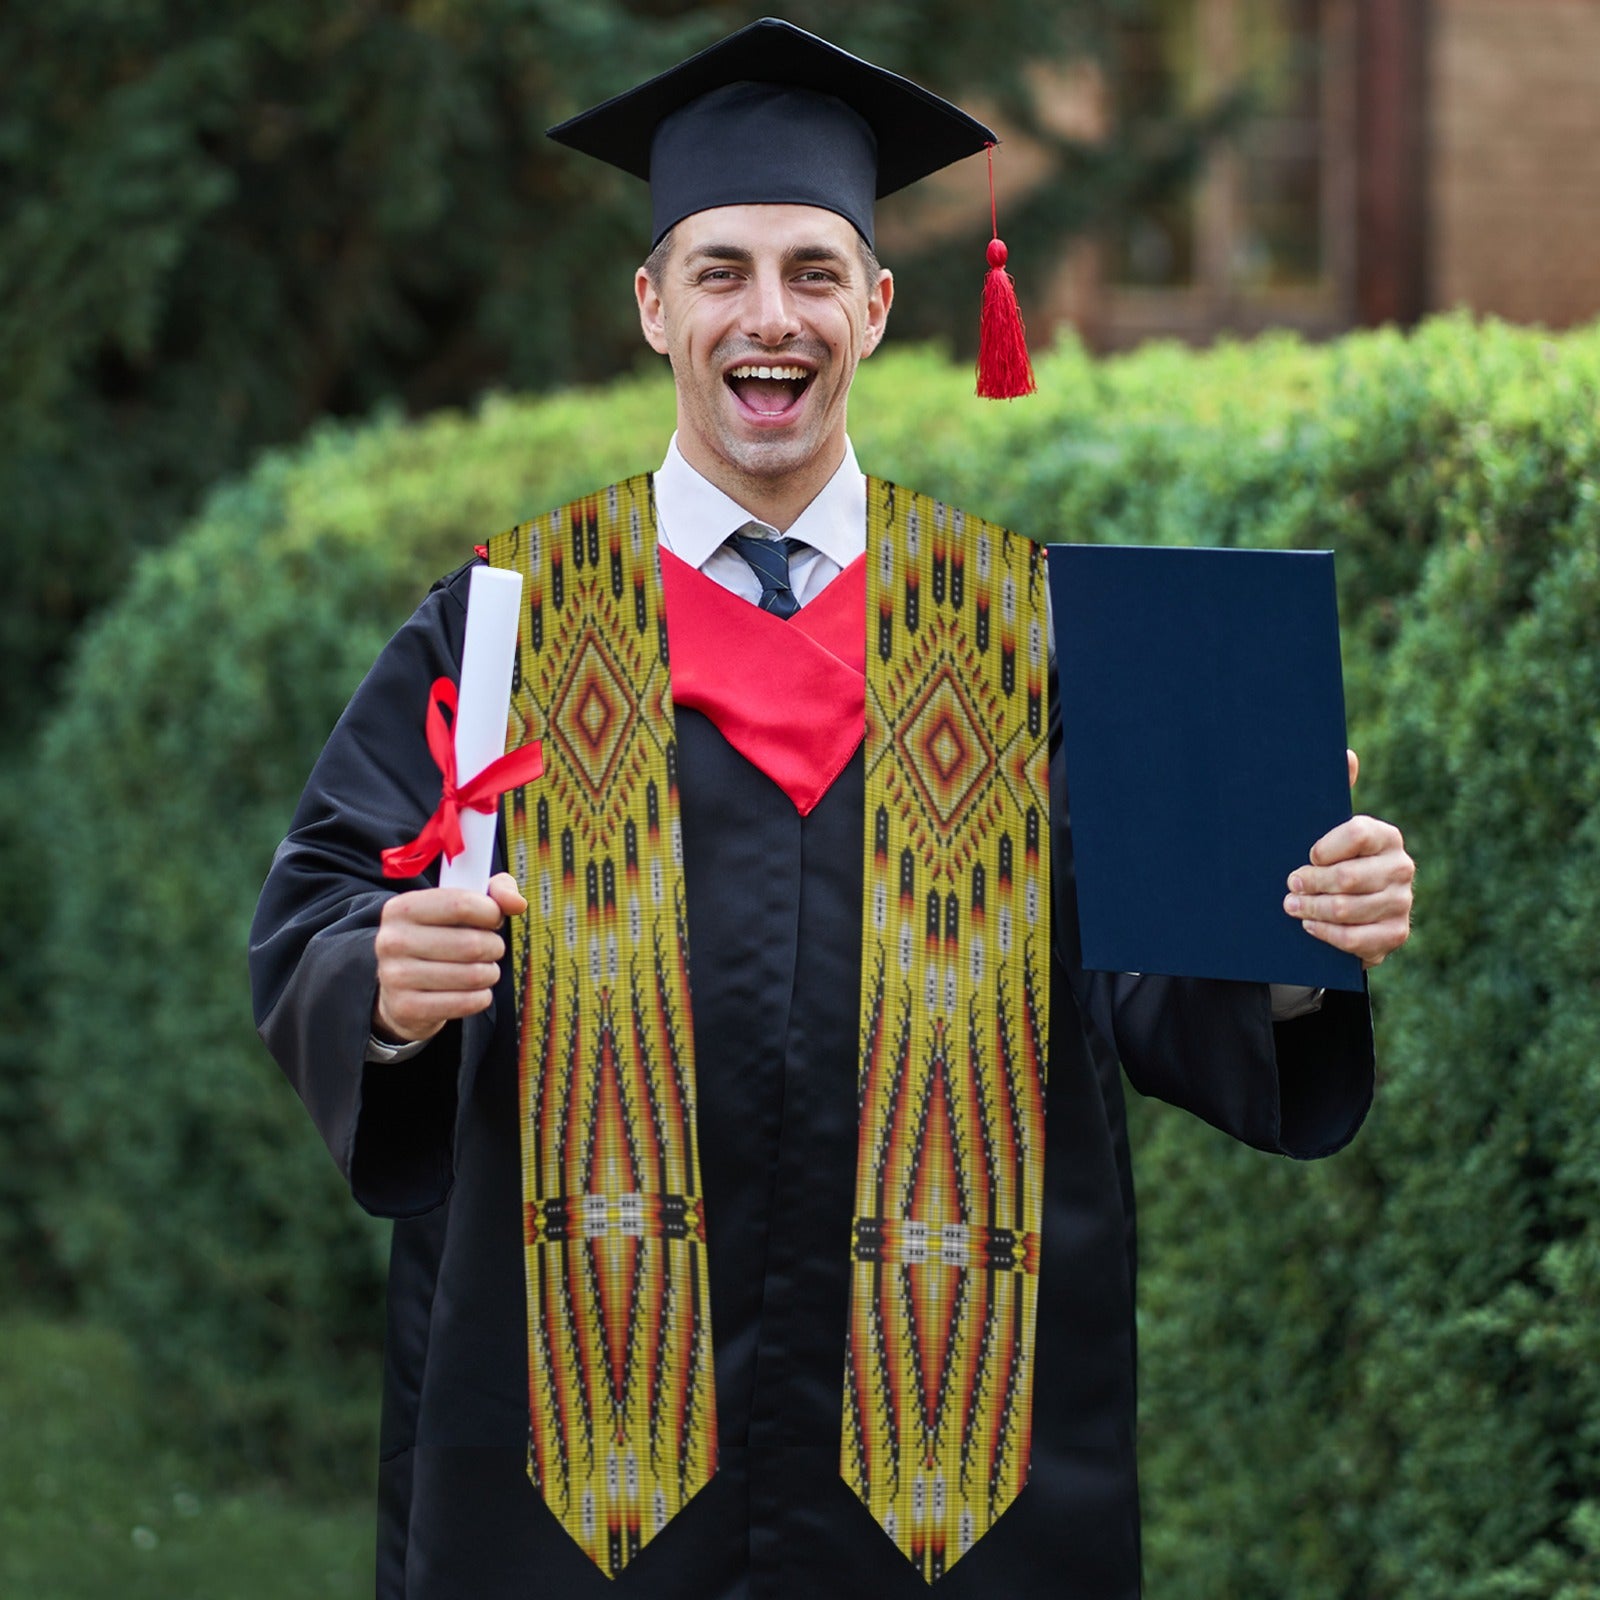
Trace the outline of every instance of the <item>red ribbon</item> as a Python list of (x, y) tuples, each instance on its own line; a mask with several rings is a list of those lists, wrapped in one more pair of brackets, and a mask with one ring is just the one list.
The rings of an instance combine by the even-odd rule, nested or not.
[(535, 740), (496, 759), (465, 784), (458, 786), (453, 730), (459, 701), (457, 687), (449, 678), (439, 677), (431, 684), (426, 723), (426, 736), (429, 750), (442, 775), (442, 792), (438, 806), (416, 838), (408, 844), (384, 850), (381, 858), (385, 877), (406, 879), (420, 874), (442, 853), (447, 861), (454, 859), (464, 848), (459, 812), (464, 808), (491, 815), (501, 794), (538, 778), (543, 770), (541, 741)]

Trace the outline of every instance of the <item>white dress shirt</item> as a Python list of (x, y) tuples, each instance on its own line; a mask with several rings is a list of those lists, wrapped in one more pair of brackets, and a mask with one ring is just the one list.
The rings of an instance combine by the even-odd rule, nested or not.
[[(659, 545), (725, 588), (755, 603), (760, 600), (761, 582), (747, 562), (726, 542), (729, 535), (756, 524), (752, 531), (777, 539), (779, 531), (755, 517), (689, 465), (678, 449), (675, 433), (654, 482)], [(817, 595), (865, 550), (866, 481), (848, 439), (844, 457), (835, 473), (784, 534), (804, 544), (790, 559), (790, 583), (797, 602), (802, 605)]]

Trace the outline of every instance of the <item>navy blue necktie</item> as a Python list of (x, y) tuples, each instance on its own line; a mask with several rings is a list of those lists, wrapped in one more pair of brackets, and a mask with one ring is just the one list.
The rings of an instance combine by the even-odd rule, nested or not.
[[(800, 607), (790, 584), (789, 562), (793, 552), (804, 547), (804, 541), (790, 538), (767, 538), (741, 530), (730, 535), (727, 541), (749, 565), (761, 582), (760, 608), (784, 619), (791, 618)], [(747, 528), (762, 526), (752, 522)]]

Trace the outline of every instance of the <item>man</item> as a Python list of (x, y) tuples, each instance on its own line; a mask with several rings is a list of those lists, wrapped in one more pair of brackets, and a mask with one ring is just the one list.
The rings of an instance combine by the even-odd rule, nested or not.
[[(529, 583), (514, 718), (546, 743), (546, 777), (506, 798), (503, 872), (484, 895), (384, 883), (378, 853), (418, 831), (440, 792), (421, 726), (432, 683), (459, 675), (466, 569), (437, 586), (362, 684), (318, 764), (264, 892), (252, 941), (258, 1018), (363, 1206), (396, 1219), (379, 1586), (411, 1597), (644, 1595), (656, 1600), (781, 1596), (1051, 1596), (1123, 1600), (1138, 1593), (1131, 1192), (1117, 1057), (1138, 1084), (1262, 1148), (1315, 1157), (1352, 1136), (1372, 1094), (1371, 1034), (1365, 996), (1081, 971), (1062, 771), (1052, 748), (1045, 800), (1045, 618), (1039, 553), (1024, 541), (859, 472), (844, 431), (854, 369), (881, 341), (894, 288), (871, 252), (871, 199), (993, 137), (953, 108), (784, 24), (762, 22), (556, 133), (651, 180), (656, 245), (634, 283), (645, 339), (673, 365), (679, 426), (662, 469), (511, 531), (489, 549)], [(1373, 965), (1407, 937), (1412, 867), (1392, 826), (1359, 816), (1286, 865), (1288, 915)]]

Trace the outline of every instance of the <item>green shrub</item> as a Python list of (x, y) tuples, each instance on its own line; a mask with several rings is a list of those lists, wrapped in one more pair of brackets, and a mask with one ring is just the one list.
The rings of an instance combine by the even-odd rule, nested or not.
[[(1375, 980), (1381, 1072), (1378, 1107), (1349, 1153), (1305, 1172), (1257, 1161), (1174, 1115), (1146, 1111), (1139, 1148), (1144, 1249), (1144, 1431), (1152, 1595), (1422, 1600), (1599, 1595), (1596, 1328), (1600, 1097), (1600, 856), (1600, 344), (1591, 332), (1562, 341), (1451, 322), (1432, 325), (1411, 342), (1351, 340), (1339, 351), (1336, 405), (1355, 441), (1299, 468), (1322, 492), (1308, 528), (1338, 516), (1354, 743), (1365, 756), (1364, 803), (1402, 821), (1420, 866), (1415, 939)], [(1347, 520), (1358, 504), (1381, 509), (1390, 542)]]
[(175, 1446), (129, 1341), (102, 1327), (65, 1320), (9, 1317), (0, 1321), (0, 1593), (23, 1600), (186, 1600), (221, 1595), (228, 1600), (347, 1600), (372, 1591), (372, 1518), (370, 1488), (350, 1500), (296, 1499), (277, 1481), (219, 1482), (211, 1464)]
[(535, 408), (490, 404), (475, 422), (451, 416), (414, 430), (393, 422), (317, 435), (297, 455), (268, 457), (247, 480), (216, 495), (187, 537), (148, 560), (79, 656), (68, 701), (49, 729), (44, 771), (62, 803), (53, 837), (48, 1049), (44, 1097), (62, 1159), (43, 1208), (60, 1259), (89, 1310), (131, 1333), (155, 1375), (216, 1441), (264, 1466), (295, 1459), (303, 1470), (362, 1473), (375, 1414), (372, 1353), (381, 1340), (385, 1231), (357, 1214), (300, 1108), (253, 1035), (243, 957), (253, 903), (300, 786), (343, 701), (434, 574), (470, 558), (473, 543), (549, 493), (570, 494), (637, 459), (636, 440), (660, 434), (665, 394), (659, 385), (627, 385), (605, 398), (556, 399)]
[[(1150, 1591), (1156, 1600), (1368, 1600), (1600, 1594), (1595, 1200), (1600, 1173), (1597, 970), (1600, 959), (1600, 331), (1551, 336), (1453, 319), (1315, 348), (1280, 338), (1198, 354), (1164, 346), (1101, 364), (1069, 345), (1040, 361), (1041, 396), (1009, 407), (970, 401), (970, 376), (929, 351), (892, 352), (861, 369), (853, 428), (862, 462), (1042, 538), (1337, 548), (1353, 741), (1363, 754), (1362, 805), (1401, 821), (1421, 866), (1417, 937), (1375, 980), (1383, 1080), (1370, 1126), (1348, 1153), (1310, 1169), (1262, 1159), (1161, 1108), (1135, 1106), (1144, 1249), (1141, 1329)], [(636, 381), (599, 395), (491, 404), (480, 417), (327, 432), (216, 497), (185, 540), (151, 561), (78, 659), (70, 700), (50, 729), (46, 793), (62, 796), (50, 880), (48, 1108), (62, 1176), (47, 1206), (61, 1259), (93, 1307), (132, 1329), (153, 1369), (185, 1380), (193, 1406), (237, 1446), (348, 1465), (372, 1411), (382, 1242), (349, 1205), (310, 1127), (250, 1034), (241, 953), (254, 895), (304, 774), (351, 685), (424, 585), (488, 531), (658, 458), (671, 404), (663, 381)]]

